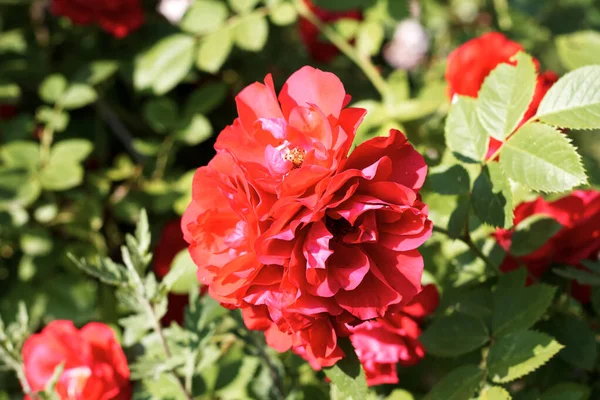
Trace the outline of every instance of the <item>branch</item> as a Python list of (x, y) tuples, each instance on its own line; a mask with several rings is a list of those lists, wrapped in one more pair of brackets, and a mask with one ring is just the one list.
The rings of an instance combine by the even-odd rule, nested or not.
[(306, 19), (318, 28), (321, 33), (346, 56), (350, 59), (362, 70), (365, 75), (371, 82), (382, 98), (388, 97), (389, 89), (388, 84), (382, 77), (375, 66), (369, 58), (363, 57), (341, 36), (333, 29), (324, 23), (300, 0), (296, 0), (294, 4), (298, 14)]
[(446, 229), (434, 226), (433, 231), (443, 234), (453, 239), (457, 239), (461, 241), (467, 245), (471, 251), (487, 265), (494, 273), (496, 275), (500, 276), (502, 273), (499, 267), (489, 259), (473, 241), (468, 233), (463, 237), (454, 238)]

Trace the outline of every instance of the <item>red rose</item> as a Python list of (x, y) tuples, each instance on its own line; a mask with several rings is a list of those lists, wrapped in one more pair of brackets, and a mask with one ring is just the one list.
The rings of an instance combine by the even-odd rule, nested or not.
[(26, 378), (33, 391), (42, 391), (58, 365), (64, 362), (64, 370), (57, 383), (56, 392), (61, 399), (88, 400), (131, 400), (130, 373), (125, 356), (113, 332), (107, 325), (100, 323), (89, 323), (79, 331), (71, 321), (53, 321), (44, 328), (41, 333), (35, 334), (28, 338), (23, 347), (22, 353)]
[[(181, 221), (180, 219), (167, 222), (163, 228), (159, 241), (154, 249), (153, 268), (155, 273), (159, 279), (164, 278), (170, 270), (173, 261), (175, 257), (179, 252), (187, 247), (187, 243), (183, 238), (183, 234), (180, 227)], [(162, 324), (167, 325), (174, 321), (181, 325), (183, 323), (185, 308), (188, 304), (189, 296), (184, 294), (168, 293), (168, 307), (167, 312), (162, 319)]]
[[(300, 37), (307, 49), (312, 59), (319, 62), (328, 63), (332, 61), (339, 52), (336, 46), (320, 38), (321, 33), (318, 28), (305, 18), (300, 18), (298, 25)], [(316, 6), (309, 0), (304, 0), (304, 2), (315, 15), (324, 23), (332, 23), (341, 19), (348, 19), (361, 20), (362, 16), (361, 12), (356, 10), (341, 12), (335, 12), (322, 9)]]
[[(550, 216), (558, 221), (563, 227), (540, 248), (530, 254), (520, 257), (514, 257), (508, 253), (501, 267), (503, 271), (507, 272), (518, 268), (520, 264), (524, 264), (532, 277), (539, 278), (553, 263), (570, 265), (581, 268), (580, 264), (582, 260), (597, 260), (600, 249), (600, 192), (592, 190), (577, 190), (569, 195), (555, 201), (549, 202), (540, 197), (533, 201), (522, 203), (515, 210), (514, 224), (516, 225), (528, 217), (541, 214)], [(499, 244), (508, 252), (512, 243), (512, 235), (514, 230), (497, 229), (495, 236)], [(574, 285), (576, 298), (585, 303), (590, 300), (587, 288), (580, 285)]]
[(350, 328), (352, 332), (350, 339), (356, 350), (359, 359), (365, 370), (368, 385), (391, 384), (399, 383), (395, 364), (399, 363), (403, 366), (410, 366), (419, 362), (425, 356), (425, 349), (418, 340), (421, 330), (418, 323), (425, 316), (432, 313), (439, 303), (439, 295), (434, 285), (427, 285), (423, 290), (413, 301), (410, 305), (403, 308), (400, 312), (387, 315), (386, 317), (364, 322), (357, 326)]
[(68, 17), (74, 24), (84, 25), (97, 24), (104, 30), (110, 33), (117, 38), (122, 38), (140, 27), (144, 21), (143, 10), (139, 0), (53, 0), (52, 11), (55, 15)]
[(419, 194), (427, 169), (423, 157), (415, 151), (400, 132), (392, 131), (390, 137), (373, 139), (359, 146), (347, 157), (364, 110), (343, 107), (348, 100), (341, 82), (332, 74), (305, 66), (289, 78), (277, 99), (270, 76), (264, 85), (256, 83), (243, 90), (236, 99), (240, 117), (220, 134), (216, 141), (217, 156), (205, 167), (199, 169), (194, 177), (192, 201), (183, 217), (182, 228), (201, 282), (209, 286), (209, 294), (228, 308), (242, 308), (246, 325), (251, 329), (263, 330), (270, 345), (281, 352), (291, 348), (317, 368), (334, 364), (343, 354), (337, 338), (350, 335), (347, 324), (355, 325), (367, 319), (382, 317), (403, 307), (419, 292), (423, 261), (417, 249), (430, 235), (432, 227)]
[[(448, 57), (445, 77), (448, 84), (448, 97), (452, 98), (455, 94), (473, 97), (477, 97), (480, 89), (485, 79), (499, 64), (504, 63), (515, 65), (516, 61), (511, 61), (511, 57), (524, 49), (520, 44), (510, 40), (500, 33), (491, 32), (480, 36), (465, 43), (453, 51)], [(558, 80), (558, 75), (551, 71), (545, 71), (538, 76), (536, 89), (532, 100), (523, 118), (521, 124), (534, 116), (542, 99), (551, 86)], [(491, 157), (500, 146), (501, 142), (491, 137), (486, 159)], [(539, 60), (533, 59), (537, 69), (539, 70)]]

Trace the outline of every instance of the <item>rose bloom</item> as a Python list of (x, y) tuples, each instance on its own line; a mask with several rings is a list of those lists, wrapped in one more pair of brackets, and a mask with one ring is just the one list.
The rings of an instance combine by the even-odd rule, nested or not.
[[(187, 243), (183, 238), (180, 226), (181, 222), (178, 219), (167, 222), (162, 230), (160, 238), (153, 251), (153, 270), (159, 279), (164, 278), (170, 270), (173, 260), (179, 252), (187, 247)], [(189, 296), (184, 294), (168, 293), (168, 308), (166, 314), (162, 319), (162, 323), (167, 326), (172, 322), (176, 322), (182, 325), (184, 318), (185, 307), (188, 305)]]
[(398, 379), (396, 366), (398, 362), (403, 366), (411, 366), (416, 364), (425, 356), (425, 349), (418, 339), (421, 333), (419, 323), (426, 316), (434, 312), (439, 303), (439, 295), (435, 285), (426, 285), (410, 304), (404, 307), (397, 313), (392, 313), (384, 317), (364, 322), (350, 329), (352, 333), (350, 339), (355, 348), (359, 359), (366, 373), (367, 382), (370, 386), (384, 384), (397, 384)]
[(22, 352), (25, 376), (33, 392), (43, 391), (47, 383), (52, 377), (56, 367), (64, 362), (64, 370), (57, 382), (56, 392), (62, 400), (127, 400), (131, 399), (130, 373), (125, 356), (113, 332), (107, 325), (100, 323), (90, 323), (78, 330), (71, 321), (52, 321), (40, 333), (30, 336), (24, 344)]
[[(337, 56), (339, 52), (336, 46), (320, 38), (321, 33), (318, 28), (305, 18), (300, 18), (298, 25), (300, 38), (306, 47), (312, 59), (319, 62), (328, 63), (332, 61)], [(317, 7), (309, 0), (303, 0), (306, 5), (323, 23), (332, 23), (341, 19), (347, 19), (362, 20), (362, 16), (361, 12), (357, 10), (353, 10), (341, 12), (330, 11)]]
[(420, 290), (423, 261), (417, 249), (431, 234), (432, 225), (419, 193), (427, 172), (425, 161), (399, 131), (391, 131), (389, 137), (375, 138), (359, 146), (348, 156), (357, 128), (365, 113), (362, 109), (344, 108), (349, 100), (341, 83), (335, 75), (306, 66), (290, 76), (277, 97), (270, 75), (263, 84), (255, 83), (243, 90), (236, 98), (239, 117), (218, 136), (215, 146), (218, 155), (206, 166), (197, 170), (193, 184), (192, 201), (182, 218), (182, 228), (201, 283), (208, 285), (210, 295), (228, 308), (242, 308), (245, 321), (250, 329), (264, 330), (269, 344), (281, 352), (291, 348), (318, 368), (333, 364), (343, 356), (337, 338), (350, 335), (347, 325), (383, 316), (408, 304)]
[(52, 7), (52, 12), (58, 16), (64, 16), (70, 19), (74, 24), (83, 25), (97, 24), (104, 30), (117, 38), (123, 38), (140, 27), (144, 21), (143, 9), (139, 0), (53, 0)]
[[(597, 260), (600, 252), (600, 192), (593, 190), (577, 190), (570, 194), (557, 200), (549, 202), (540, 197), (533, 201), (522, 203), (515, 209), (514, 222), (515, 226), (528, 217), (535, 215), (546, 215), (557, 220), (563, 227), (541, 247), (530, 254), (520, 257), (514, 257), (508, 253), (511, 245), (514, 228), (509, 230), (497, 229), (495, 236), (499, 244), (507, 251), (507, 255), (500, 269), (506, 272), (519, 268), (520, 264), (524, 264), (533, 278), (539, 278), (549, 269), (552, 264), (569, 265), (582, 269), (581, 260)], [(589, 287), (580, 285), (573, 280), (573, 294), (580, 302), (585, 303), (589, 302)]]
[[(448, 84), (448, 96), (451, 100), (455, 94), (465, 96), (476, 97), (486, 77), (501, 63), (516, 64), (511, 58), (520, 51), (524, 51), (523, 47), (518, 43), (511, 41), (502, 34), (497, 32), (491, 32), (482, 35), (463, 44), (453, 51), (448, 57), (445, 77)], [(534, 116), (541, 101), (548, 90), (558, 79), (558, 75), (551, 71), (546, 71), (538, 75), (534, 96), (523, 118), (522, 123)], [(491, 137), (487, 157), (491, 157), (500, 146), (501, 142)], [(538, 60), (533, 60), (539, 72), (540, 65)]]

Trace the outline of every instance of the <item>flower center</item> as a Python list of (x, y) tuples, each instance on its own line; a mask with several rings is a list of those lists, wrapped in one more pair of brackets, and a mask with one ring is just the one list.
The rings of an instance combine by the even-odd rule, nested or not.
[(283, 156), (284, 159), (291, 162), (293, 164), (293, 168), (297, 168), (301, 167), (302, 163), (303, 163), (306, 152), (305, 150), (296, 147), (292, 149), (288, 149)]
[(325, 223), (326, 227), (330, 233), (334, 236), (334, 239), (339, 239), (343, 238), (347, 234), (353, 232), (354, 228), (345, 218), (335, 219), (329, 216), (326, 216)]
[(68, 400), (75, 400), (79, 399), (82, 394), (83, 390), (88, 379), (92, 373), (89, 367), (77, 367), (65, 371), (62, 378), (66, 381), (66, 385)]

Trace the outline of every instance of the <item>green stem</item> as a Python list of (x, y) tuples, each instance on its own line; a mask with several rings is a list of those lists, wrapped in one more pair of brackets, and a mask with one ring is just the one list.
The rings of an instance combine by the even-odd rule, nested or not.
[(298, 14), (306, 19), (318, 28), (321, 33), (334, 45), (360, 68), (376, 89), (383, 99), (389, 94), (389, 88), (387, 83), (382, 77), (375, 66), (369, 58), (363, 57), (341, 36), (333, 29), (324, 23), (300, 0), (296, 0), (294, 4)]
[(173, 148), (174, 142), (173, 138), (171, 136), (167, 136), (163, 142), (161, 148), (157, 157), (156, 166), (154, 171), (152, 175), (152, 180), (159, 180), (163, 178), (166, 167), (171, 149)]
[[(466, 244), (473, 253), (479, 258), (498, 276), (502, 274), (499, 267), (489, 259), (473, 241), (468, 233), (463, 237), (455, 238)], [(446, 229), (434, 226), (433, 231), (443, 234), (451, 238), (454, 238)]]
[[(41, 135), (40, 160), (40, 166), (42, 167), (46, 165), (49, 161), (51, 148), (53, 142), (55, 129), (53, 124), (47, 124), (44, 128)], [(58, 101), (54, 107), (54, 115), (58, 114), (62, 112), (62, 106)]]
[(497, 15), (498, 19), (498, 24), (502, 30), (506, 31), (510, 29), (513, 24), (509, 11), (509, 6), (507, 0), (494, 0), (493, 2), (495, 11)]

